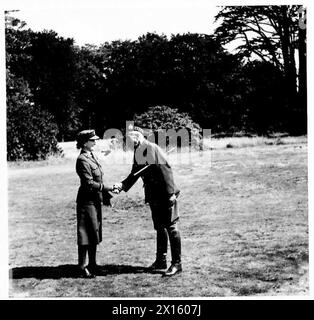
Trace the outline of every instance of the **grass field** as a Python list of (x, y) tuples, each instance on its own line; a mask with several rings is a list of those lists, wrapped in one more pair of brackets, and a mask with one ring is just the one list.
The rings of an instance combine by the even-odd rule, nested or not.
[[(307, 137), (278, 139), (247, 138), (211, 140), (212, 150), (207, 150), (200, 156), (196, 153), (192, 154), (192, 163), (173, 163), (175, 179), (182, 192), (179, 200), (181, 219), (183, 273), (170, 279), (163, 278), (158, 274), (149, 273), (146, 267), (155, 259), (155, 233), (153, 229), (148, 206), (144, 204), (142, 185), (139, 181), (129, 192), (118, 195), (112, 201), (114, 207), (103, 209), (103, 241), (98, 248), (98, 262), (102, 267), (102, 273), (96, 279), (83, 279), (75, 277), (77, 259), (75, 199), (79, 181), (74, 169), (77, 153), (73, 143), (62, 144), (66, 157), (37, 163), (21, 163), (9, 164), (9, 241), (10, 297), (203, 297), (309, 295), (308, 280), (308, 206), (307, 175)], [(113, 161), (114, 152), (101, 160), (105, 173), (105, 178), (110, 184), (121, 180), (130, 171), (130, 164)], [(116, 151), (115, 157), (119, 157), (120, 151)], [(170, 162), (175, 155), (170, 155)]]

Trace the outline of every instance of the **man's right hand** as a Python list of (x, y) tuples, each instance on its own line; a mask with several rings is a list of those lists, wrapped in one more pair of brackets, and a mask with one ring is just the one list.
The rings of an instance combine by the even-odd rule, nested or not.
[(112, 192), (116, 194), (119, 194), (123, 189), (122, 183), (116, 183), (113, 185), (113, 189)]

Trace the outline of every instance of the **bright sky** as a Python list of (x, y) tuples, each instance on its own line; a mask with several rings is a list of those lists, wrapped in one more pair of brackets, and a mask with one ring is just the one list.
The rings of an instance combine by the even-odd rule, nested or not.
[(10, 1), (8, 8), (20, 9), (20, 12), (13, 14), (27, 23), (28, 27), (35, 31), (39, 31), (45, 29), (56, 31), (60, 36), (74, 38), (76, 44), (81, 45), (88, 43), (98, 45), (107, 41), (131, 39), (134, 40), (140, 36), (149, 32), (163, 33), (169, 36), (173, 34), (190, 32), (211, 34), (214, 30), (214, 16), (218, 13), (218, 8), (213, 1), (203, 0), (177, 0), (173, 1), (155, 0), (128, 0), (109, 0), (105, 1), (92, 0), (88, 1), (63, 1), (64, 3), (56, 1), (52, 2), (48, 1), (28, 1), (26, 6), (20, 1)]

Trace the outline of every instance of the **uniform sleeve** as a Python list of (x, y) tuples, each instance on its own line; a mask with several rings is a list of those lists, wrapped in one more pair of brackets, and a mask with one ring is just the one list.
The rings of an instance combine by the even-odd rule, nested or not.
[[(151, 145), (146, 145), (146, 143), (144, 149), (139, 149), (139, 155), (138, 153), (139, 158), (136, 157), (135, 153), (133, 159), (133, 164), (131, 172), (127, 177), (127, 178), (122, 181), (123, 189), (123, 190), (127, 192), (136, 182), (144, 173), (145, 171), (142, 172), (134, 176), (134, 174), (138, 172), (140, 170), (151, 164), (155, 164), (154, 153), (152, 149)], [(142, 164), (143, 160), (146, 162)], [(139, 163), (138, 162), (139, 159), (141, 163)]]
[(89, 163), (81, 159), (78, 159), (76, 165), (76, 171), (80, 178), (82, 187), (83, 187), (90, 190), (101, 190), (102, 186), (103, 185), (99, 182), (94, 181)]
[(126, 192), (134, 185), (140, 176), (140, 174), (135, 176), (133, 175), (139, 170), (140, 170), (139, 166), (137, 164), (133, 164), (132, 169), (130, 173), (122, 182), (123, 190)]

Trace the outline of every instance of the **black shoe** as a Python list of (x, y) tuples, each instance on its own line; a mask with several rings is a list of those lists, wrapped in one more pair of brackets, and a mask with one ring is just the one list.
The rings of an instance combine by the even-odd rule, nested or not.
[(165, 260), (155, 260), (155, 262), (148, 268), (152, 271), (156, 272), (160, 272), (165, 271), (166, 268), (167, 270), (167, 261)]
[(101, 267), (97, 265), (88, 265), (87, 267), (91, 274), (92, 273), (94, 275), (98, 275), (102, 273)]
[(169, 268), (163, 275), (163, 277), (167, 277), (174, 276), (174, 275), (182, 272), (182, 267), (181, 263), (174, 263), (176, 264), (172, 264)]
[(80, 269), (80, 277), (85, 278), (95, 278), (95, 275), (93, 274), (85, 267), (84, 269)]

